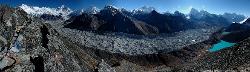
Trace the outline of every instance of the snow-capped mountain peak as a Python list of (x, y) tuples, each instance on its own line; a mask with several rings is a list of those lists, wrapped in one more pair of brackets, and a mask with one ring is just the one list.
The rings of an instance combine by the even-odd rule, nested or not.
[(156, 9), (153, 7), (143, 6), (143, 7), (136, 9), (131, 12), (136, 13), (149, 13), (153, 11), (154, 10)]
[(99, 9), (98, 8), (93, 6), (93, 7), (88, 8), (83, 12), (87, 13), (92, 14), (96, 14), (101, 10)]
[(84, 14), (84, 10), (82, 9), (78, 9), (80, 10), (75, 10), (68, 15), (71, 16), (77, 16), (82, 14), (83, 12)]
[(104, 9), (103, 9), (99, 12), (109, 13), (113, 15), (114, 16), (116, 14), (121, 12), (122, 11), (118, 8), (114, 6), (110, 5), (106, 6), (105, 5)]
[(58, 11), (58, 13), (62, 13), (63, 15), (67, 15), (71, 13), (72, 12), (73, 12), (70, 8), (66, 7), (63, 5), (60, 7), (58, 7), (56, 11)]
[(60, 7), (56, 8), (42, 7), (33, 6), (29, 6), (25, 4), (23, 4), (20, 6), (18, 7), (24, 10), (24, 11), (33, 16), (40, 16), (44, 14), (52, 15), (59, 16), (59, 15), (65, 18), (66, 19), (68, 15), (72, 12), (74, 12), (69, 8), (68, 8), (63, 5)]
[(105, 9), (112, 9), (119, 10), (119, 8), (115, 6), (111, 5), (108, 5), (103, 8)]
[(248, 20), (250, 18), (246, 18), (240, 22), (238, 23), (242, 24)]

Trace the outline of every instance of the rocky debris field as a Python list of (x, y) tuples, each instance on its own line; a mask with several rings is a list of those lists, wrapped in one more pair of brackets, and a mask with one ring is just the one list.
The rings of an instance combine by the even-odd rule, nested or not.
[(183, 68), (185, 71), (185, 68), (190, 70), (193, 71), (223, 71), (221, 72), (228, 71), (235, 71), (248, 72), (250, 70), (249, 66), (249, 51), (250, 43), (249, 45), (250, 38), (248, 38), (240, 42), (234, 46), (233, 46), (229, 48), (223, 49), (223, 50), (211, 53), (207, 53), (206, 55), (201, 57), (198, 59), (194, 60), (190, 63), (186, 63), (188, 64), (184, 67)]
[(112, 53), (119, 53), (132, 55), (136, 55), (151, 54), (158, 53), (158, 51), (164, 50), (169, 52), (175, 50), (177, 50), (189, 45), (201, 42), (207, 40), (212, 33), (216, 31), (216, 28), (208, 29), (193, 29), (185, 31), (177, 32), (171, 35), (167, 35), (153, 36), (153, 38), (148, 37), (140, 35), (141, 36), (135, 35), (131, 35), (121, 36), (122, 33), (106, 33), (101, 35), (92, 32), (75, 30), (73, 29), (62, 28), (57, 31), (60, 33), (60, 34), (67, 37), (71, 40), (76, 43), (78, 43), (87, 47), (95, 48), (108, 51)]

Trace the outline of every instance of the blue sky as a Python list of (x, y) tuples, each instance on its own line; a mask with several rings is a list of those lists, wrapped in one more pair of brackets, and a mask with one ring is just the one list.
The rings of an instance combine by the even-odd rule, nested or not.
[(188, 13), (191, 8), (195, 8), (199, 10), (205, 10), (212, 13), (221, 14), (225, 12), (243, 14), (249, 16), (250, 16), (250, 0), (1, 0), (0, 3), (3, 4), (8, 4), (12, 6), (17, 6), (23, 4), (31, 5), (33, 6), (37, 6), (58, 7), (64, 5), (73, 9), (77, 9), (86, 8), (93, 6), (95, 6), (99, 8), (103, 8), (106, 5), (112, 5), (116, 6), (120, 8), (124, 8), (130, 10), (142, 7), (143, 6), (151, 6), (156, 8), (158, 10), (156, 11), (163, 12), (167, 11), (169, 12), (173, 12), (177, 10), (184, 13)]

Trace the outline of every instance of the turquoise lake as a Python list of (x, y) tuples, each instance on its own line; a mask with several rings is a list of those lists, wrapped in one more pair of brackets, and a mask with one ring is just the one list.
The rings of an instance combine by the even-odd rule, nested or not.
[(220, 41), (220, 42), (216, 44), (213, 45), (209, 50), (209, 52), (215, 52), (220, 50), (226, 48), (230, 47), (236, 44), (237, 43), (232, 43), (221, 40)]

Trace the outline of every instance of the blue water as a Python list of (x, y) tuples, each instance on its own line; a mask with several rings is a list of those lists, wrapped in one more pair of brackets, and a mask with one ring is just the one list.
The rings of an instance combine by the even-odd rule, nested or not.
[(216, 44), (213, 45), (209, 50), (209, 52), (215, 52), (220, 50), (226, 48), (230, 47), (236, 44), (237, 43), (232, 43), (221, 40), (220, 41), (220, 42)]

